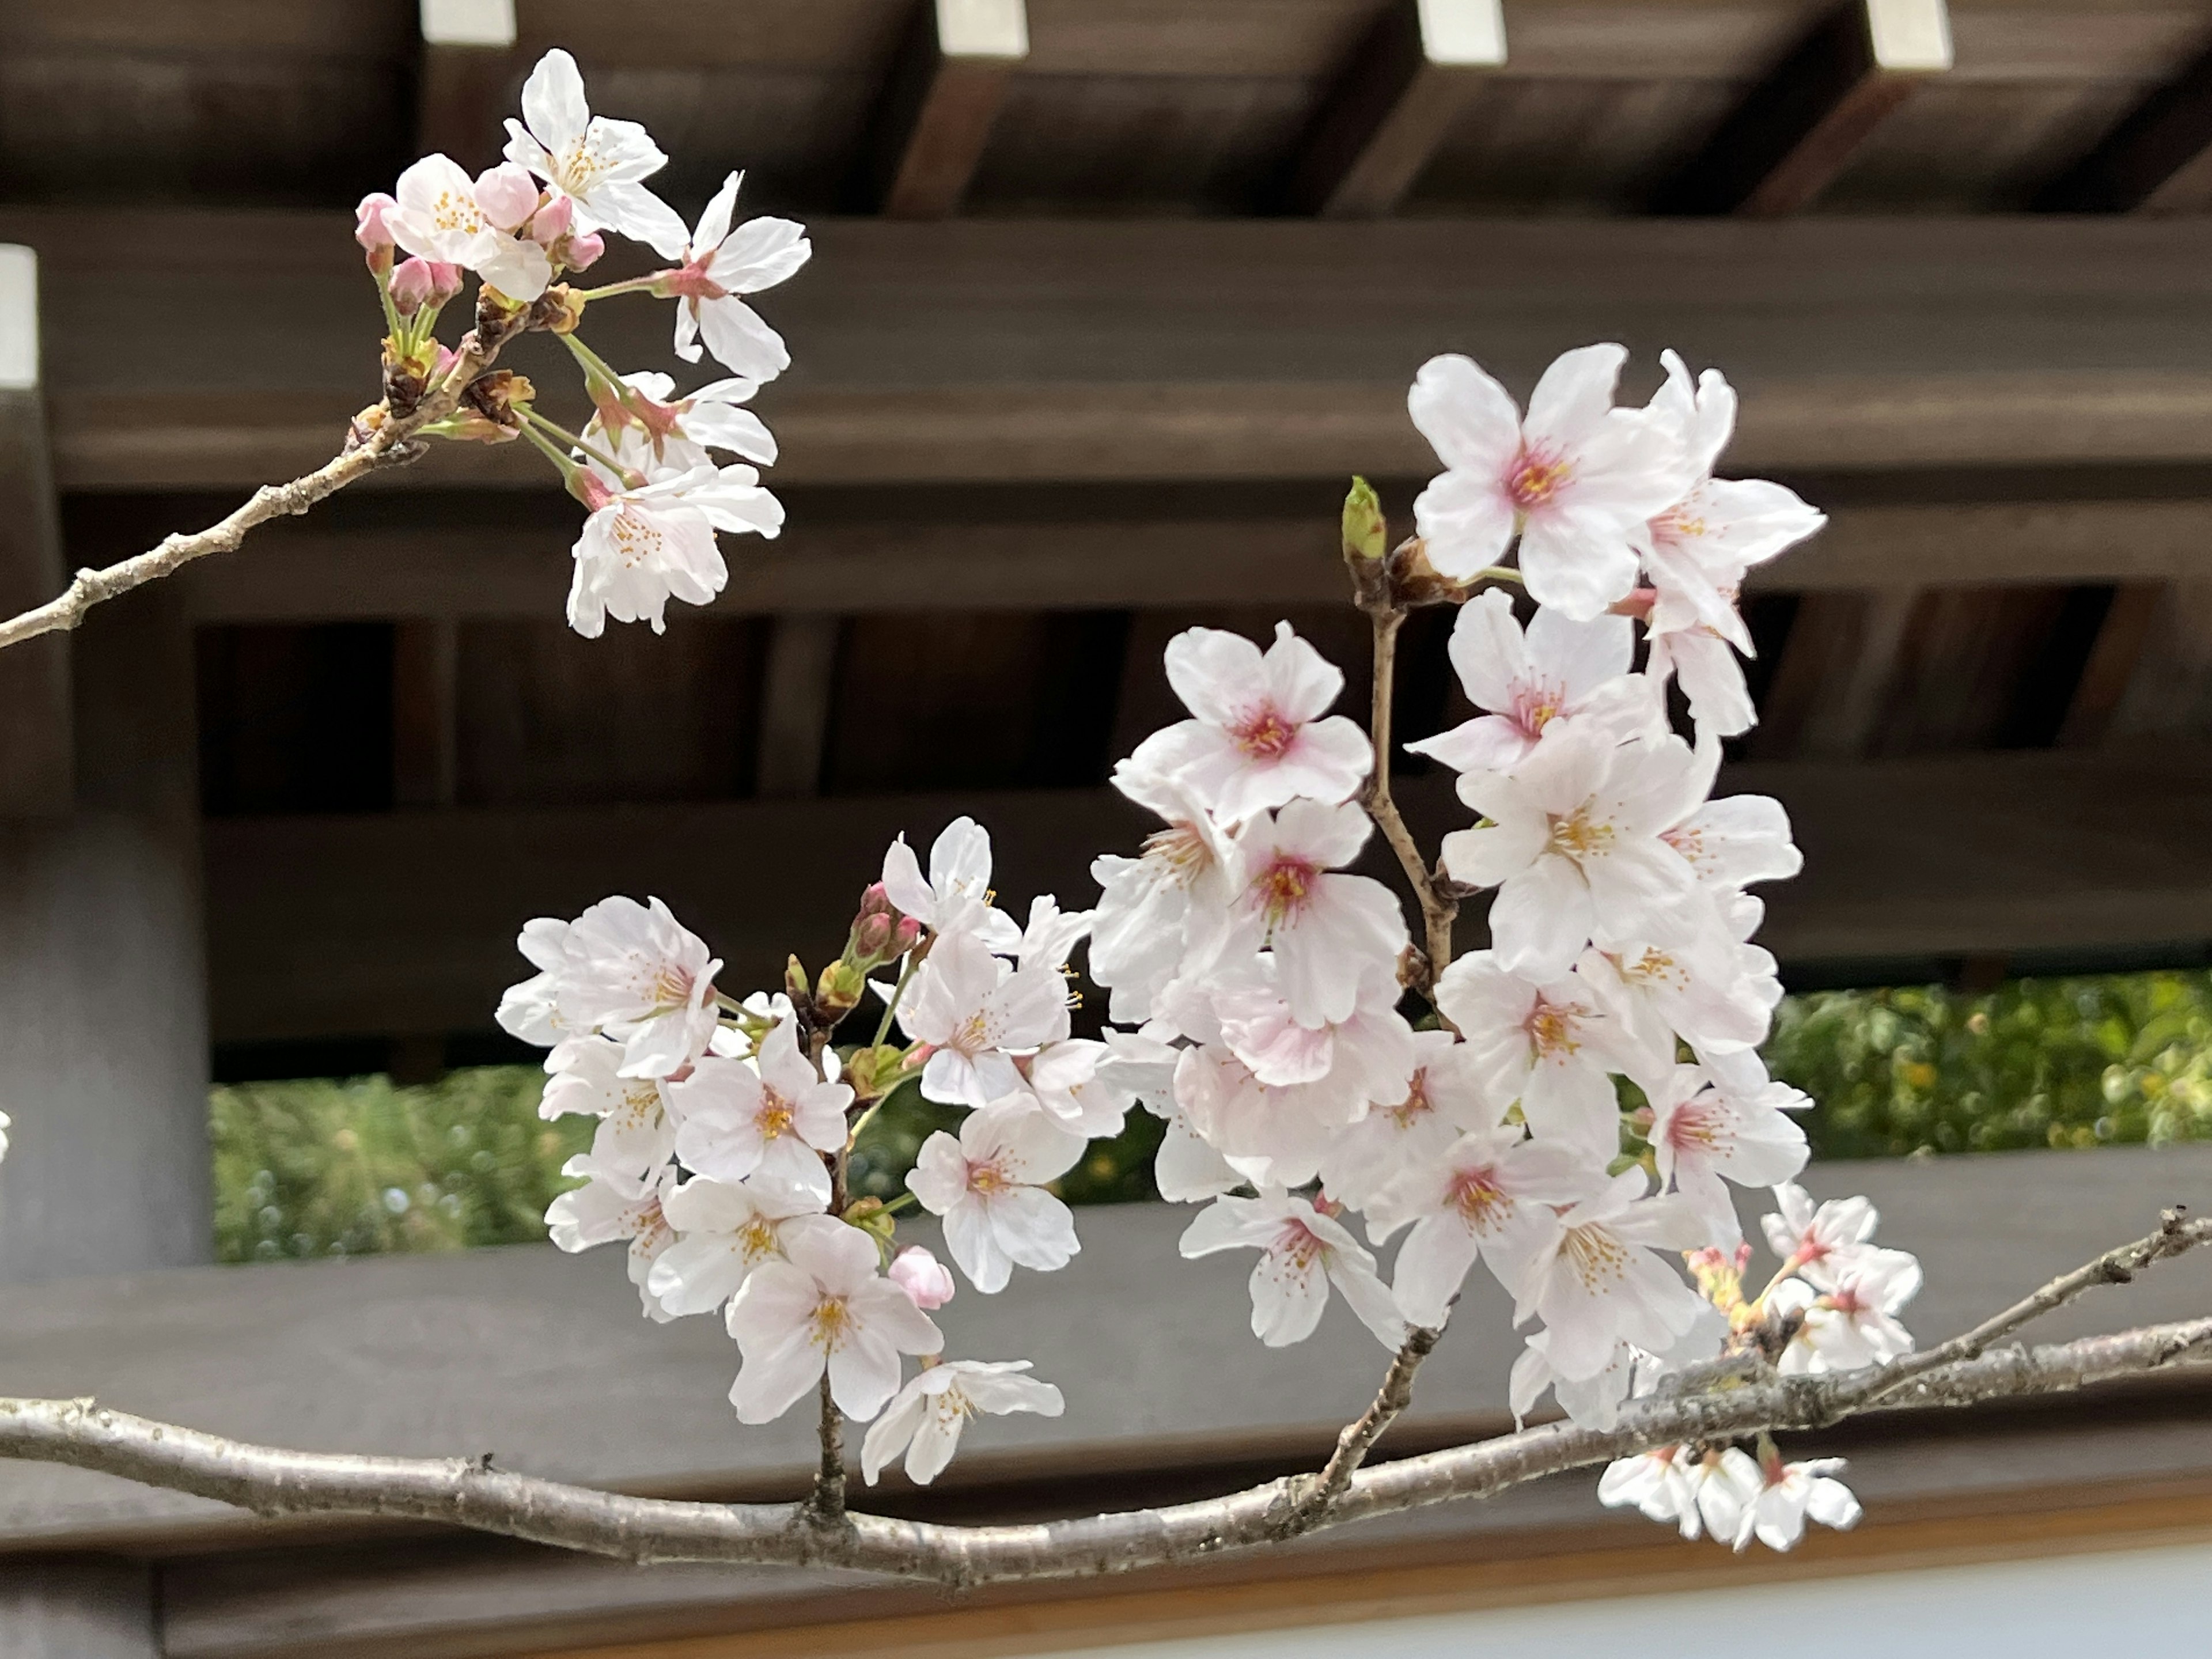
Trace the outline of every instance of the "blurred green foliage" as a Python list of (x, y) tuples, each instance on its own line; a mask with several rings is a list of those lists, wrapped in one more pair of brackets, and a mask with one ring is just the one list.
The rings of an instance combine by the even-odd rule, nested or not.
[[(2160, 972), (2013, 982), (1982, 996), (1926, 987), (1809, 994), (1784, 1000), (1766, 1054), (1771, 1067), (1818, 1103), (1803, 1120), (1818, 1157), (1843, 1158), (2212, 1138), (2212, 972)], [(535, 1113), (543, 1079), (533, 1067), (457, 1071), (431, 1087), (398, 1087), (383, 1077), (218, 1087), (213, 1103), (219, 1255), (228, 1261), (459, 1248), (542, 1238), (544, 1206), (565, 1186), (559, 1166), (590, 1142), (591, 1120), (540, 1121)], [(854, 1195), (894, 1198), (928, 1134), (957, 1128), (960, 1113), (927, 1103), (910, 1084), (896, 1091), (863, 1132), (850, 1172)], [(1118, 1140), (1094, 1145), (1054, 1188), (1073, 1204), (1125, 1201), (1152, 1197), (1151, 1161), (1164, 1126), (1138, 1109)]]

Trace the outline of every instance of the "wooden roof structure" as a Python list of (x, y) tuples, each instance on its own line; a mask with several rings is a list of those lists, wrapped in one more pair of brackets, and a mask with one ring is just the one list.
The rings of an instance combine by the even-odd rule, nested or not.
[[(763, 301), (795, 363), (757, 402), (781, 441), (787, 536), (731, 549), (731, 589), (705, 612), (583, 643), (559, 622), (574, 512), (524, 448), (441, 453), (180, 577), (167, 603), (194, 629), (194, 705), (213, 1040), (237, 1068), (272, 1043), (438, 1044), (485, 1030), (518, 921), (627, 890), (678, 902), (749, 982), (828, 949), (881, 840), (970, 810), (998, 828), (1009, 878), (1082, 895), (1089, 854), (1135, 825), (1100, 789), (1112, 759), (1165, 713), (1157, 650), (1180, 626), (1295, 619), (1358, 678), (1364, 646), (1333, 561), (1334, 505), (1350, 471), (1376, 477), (1401, 526), (1431, 459), (1403, 415), (1403, 388), (1431, 352), (1466, 349), (1522, 388), (1557, 350), (1596, 337), (1629, 342), (1645, 389), (1662, 345), (1725, 369), (1744, 393), (1734, 467), (1788, 480), (1832, 515), (1822, 537), (1759, 574), (1748, 604), (1763, 717), (1737, 776), (1793, 805), (1810, 866), (1772, 898), (1771, 940), (1798, 981), (2202, 956), (2212, 937), (2212, 872), (2201, 857), (2212, 698), (2212, 3), (2137, 0), (657, 0), (616, 8), (565, 0), (247, 0), (217, 9), (22, 0), (0, 22), (0, 240), (33, 249), (42, 356), (1, 403), (0, 483), (25, 507), (0, 537), (0, 597), (29, 598), (322, 459), (374, 386), (374, 311), (343, 210), (428, 145), (483, 163), (530, 62), (556, 43), (580, 59), (598, 109), (643, 120), (677, 160), (659, 182), (682, 211), (742, 167), (747, 203), (809, 221), (814, 262)], [(95, 801), (118, 744), (81, 705), (58, 645), (14, 661), (0, 738), (17, 815)], [(1437, 625), (1412, 630), (1402, 726), (1431, 730), (1455, 708)], [(672, 368), (659, 308), (607, 301), (592, 321), (623, 365)]]

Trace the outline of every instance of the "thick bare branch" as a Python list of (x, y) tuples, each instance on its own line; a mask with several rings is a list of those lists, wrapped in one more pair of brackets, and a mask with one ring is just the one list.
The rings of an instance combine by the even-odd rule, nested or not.
[[(688, 1560), (833, 1565), (953, 1584), (1103, 1575), (1274, 1542), (1296, 1533), (1297, 1482), (1279, 1480), (1218, 1499), (1042, 1524), (959, 1528), (851, 1514), (841, 1528), (820, 1527), (809, 1504), (731, 1505), (635, 1498), (512, 1474), (480, 1461), (409, 1460), (289, 1451), (259, 1447), (104, 1409), (91, 1401), (0, 1400), (0, 1455), (67, 1464), (237, 1504), (265, 1515), (347, 1514), (441, 1522), (638, 1562)], [(1559, 1423), (1358, 1470), (1315, 1528), (1499, 1492), (1539, 1478), (1670, 1444), (1825, 1425), (1863, 1408), (1859, 1376), (1781, 1377), (1687, 1395), (1657, 1395), (1629, 1404), (1610, 1430)], [(1882, 1408), (1949, 1406), (2050, 1393), (2149, 1373), (2212, 1351), (2212, 1317), (2028, 1350), (2008, 1348), (1927, 1371), (1898, 1388)]]

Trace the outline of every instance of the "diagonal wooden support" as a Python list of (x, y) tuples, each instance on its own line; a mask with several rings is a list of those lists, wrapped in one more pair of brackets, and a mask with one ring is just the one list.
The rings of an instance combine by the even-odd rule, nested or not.
[(2212, 49), (2208, 49), (2129, 112), (2094, 149), (2056, 179), (2039, 195), (2035, 205), (2048, 211), (2194, 213), (2212, 206)]
[(1028, 26), (1024, 0), (926, 0), (899, 54), (876, 112), (866, 150), (866, 198), (886, 217), (923, 220), (945, 218), (957, 210), (977, 168), (1011, 78), (1028, 54)]
[(827, 615), (789, 615), (775, 619), (767, 656), (754, 793), (767, 799), (807, 799), (819, 793), (834, 694), (840, 631), (839, 617)]
[[(64, 586), (64, 565), (40, 372), (37, 255), (27, 247), (0, 245), (0, 614), (11, 615), (51, 599)], [(0, 654), (0, 819), (65, 815), (73, 802), (73, 747), (69, 635), (58, 634), (25, 642)]]
[(1296, 211), (1345, 218), (1382, 216), (1393, 210), (1412, 186), (1483, 79), (1506, 63), (1505, 34), (1500, 0), (1393, 0), (1358, 49), (1340, 80), (1322, 103), (1297, 157), (1289, 186), (1289, 205)]
[(1926, 79), (1952, 68), (1952, 47), (1946, 0), (1851, 0), (1828, 14), (1738, 105), (1695, 157), (1656, 196), (1655, 210), (1672, 214), (1780, 216), (1806, 207), (1838, 177), (1883, 121)]
[(474, 173), (495, 163), (503, 146), (501, 117), (507, 113), (508, 83), (513, 76), (517, 30), (514, 0), (419, 0), (420, 56), (416, 118), (417, 154), (445, 153)]

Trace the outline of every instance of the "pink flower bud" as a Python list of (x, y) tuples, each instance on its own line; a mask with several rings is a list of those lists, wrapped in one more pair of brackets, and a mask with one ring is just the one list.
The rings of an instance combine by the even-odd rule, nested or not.
[(878, 913), (864, 915), (858, 919), (852, 932), (852, 955), (863, 962), (880, 960), (887, 951), (893, 933), (893, 922), (888, 915)]
[(373, 192), (362, 198), (356, 208), (356, 239), (362, 246), (373, 253), (380, 249), (389, 250), (397, 240), (389, 225), (389, 217), (398, 212), (398, 204), (393, 198), (383, 192)]
[(565, 195), (556, 195), (542, 208), (538, 210), (531, 222), (531, 235), (543, 246), (550, 248), (570, 230), (573, 220), (573, 201)]
[(605, 252), (605, 241), (596, 232), (572, 237), (568, 242), (566, 263), (570, 268), (580, 270), (587, 268), (599, 258)]
[(511, 233), (530, 219), (538, 208), (539, 194), (538, 184), (526, 169), (514, 162), (504, 162), (482, 173), (476, 181), (474, 194), (478, 208), (495, 228)]
[(895, 914), (888, 897), (887, 890), (880, 881), (871, 884), (864, 890), (858, 912), (859, 916), (864, 918), (871, 915)]
[(888, 1269), (888, 1277), (902, 1289), (919, 1309), (926, 1312), (938, 1310), (954, 1297), (956, 1287), (951, 1273), (926, 1249), (916, 1245), (902, 1250)]
[(922, 932), (922, 924), (915, 917), (901, 915), (894, 927), (890, 947), (890, 955), (903, 956), (918, 944)]
[(432, 280), (430, 300), (434, 306), (441, 307), (460, 292), (464, 280), (461, 267), (454, 264), (433, 262), (430, 266)]
[(391, 276), (391, 291), (395, 307), (402, 316), (411, 316), (430, 300), (436, 284), (431, 264), (419, 257), (410, 257), (397, 265)]

